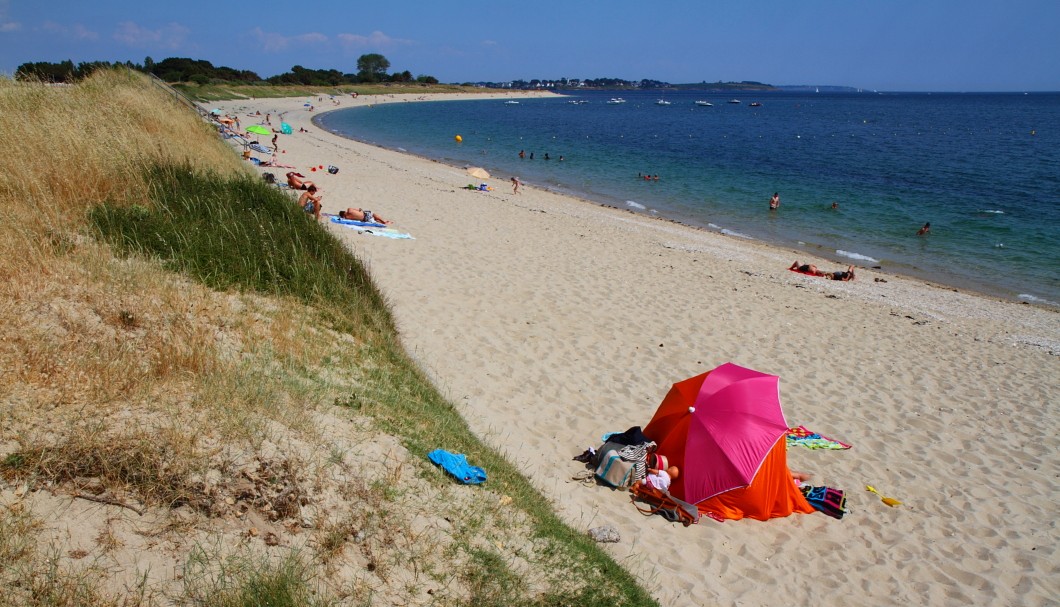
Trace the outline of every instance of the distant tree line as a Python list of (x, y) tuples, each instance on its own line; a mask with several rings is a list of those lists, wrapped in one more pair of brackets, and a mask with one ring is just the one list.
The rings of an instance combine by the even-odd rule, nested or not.
[(83, 79), (96, 70), (117, 67), (124, 67), (152, 74), (167, 82), (204, 84), (221, 83), (326, 86), (345, 84), (396, 82), (418, 82), (428, 84), (438, 84), (438, 79), (426, 75), (414, 76), (407, 70), (399, 73), (387, 74), (391, 63), (381, 54), (366, 54), (357, 59), (357, 73), (344, 73), (336, 69), (316, 70), (296, 65), (288, 72), (264, 79), (252, 71), (212, 65), (210, 61), (185, 58), (169, 58), (156, 62), (148, 55), (143, 63), (95, 61), (75, 64), (69, 60), (56, 63), (46, 62), (29, 62), (18, 66), (14, 75), (17, 80), (37, 79), (55, 83), (71, 83)]

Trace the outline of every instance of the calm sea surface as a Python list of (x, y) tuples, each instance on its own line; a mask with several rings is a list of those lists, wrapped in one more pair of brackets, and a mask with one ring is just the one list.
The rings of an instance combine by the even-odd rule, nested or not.
[[(833, 260), (837, 266), (854, 263), (1060, 308), (1060, 94), (900, 94), (740, 93), (741, 104), (729, 103), (730, 97), (703, 93), (621, 93), (627, 103), (608, 104), (613, 92), (590, 92), (562, 98), (522, 99), (516, 104), (487, 100), (389, 104), (329, 112), (318, 119), (321, 126), (336, 134), (457, 165), (481, 165), (503, 180), (516, 174), (526, 183), (727, 233), (808, 251)], [(781, 195), (781, 209), (770, 213), (767, 202), (774, 191)], [(914, 235), (926, 221), (932, 224), (928, 237)], [(637, 173), (658, 174), (659, 181), (644, 182)], [(713, 107), (697, 106), (696, 100), (709, 101)]]

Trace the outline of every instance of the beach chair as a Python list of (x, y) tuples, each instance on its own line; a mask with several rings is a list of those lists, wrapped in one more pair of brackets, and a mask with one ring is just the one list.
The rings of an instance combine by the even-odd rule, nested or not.
[[(672, 522), (679, 522), (686, 527), (699, 522), (700, 513), (697, 507), (671, 495), (668, 491), (655, 488), (645, 484), (634, 484), (630, 489), (632, 502), (639, 512), (647, 516), (658, 514)], [(647, 508), (641, 508), (637, 503), (638, 501), (646, 504)]]

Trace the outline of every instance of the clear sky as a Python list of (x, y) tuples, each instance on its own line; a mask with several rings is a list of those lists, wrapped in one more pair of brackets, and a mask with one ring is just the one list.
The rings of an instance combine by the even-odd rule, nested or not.
[(1060, 91), (1060, 0), (660, 0), (653, 2), (626, 0), (317, 0), (276, 2), (272, 0), (0, 0), (0, 73), (11, 75), (22, 62), (117, 61), (188, 57), (238, 69), (248, 69), (266, 77), (289, 71), (292, 66), (355, 72), (358, 56), (379, 52), (391, 62), (391, 71), (434, 76), (442, 82), (497, 81), (527, 79), (612, 77), (633, 80), (648, 78), (676, 83), (750, 80), (774, 84), (840, 85), (891, 91)]

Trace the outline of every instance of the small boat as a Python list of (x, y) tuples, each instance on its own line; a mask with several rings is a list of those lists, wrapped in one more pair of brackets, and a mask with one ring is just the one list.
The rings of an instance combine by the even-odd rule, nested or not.
[(763, 105), (759, 102), (753, 102), (748, 105), (751, 107), (760, 107)]
[(712, 107), (713, 105), (711, 102), (700, 100), (694, 102), (695, 105), (699, 106), (708, 107)]
[(505, 104), (512, 105), (519, 104), (519, 101), (513, 100), (509, 100), (504, 102)]
[(656, 105), (671, 105), (671, 102), (667, 101), (663, 99), (660, 99), (655, 102)]
[(740, 104), (741, 102), (740, 100), (736, 99), (732, 99), (727, 102), (730, 104)]
[(615, 97), (606, 102), (608, 104), (618, 104), (627, 103), (625, 102), (627, 101), (620, 97)]

